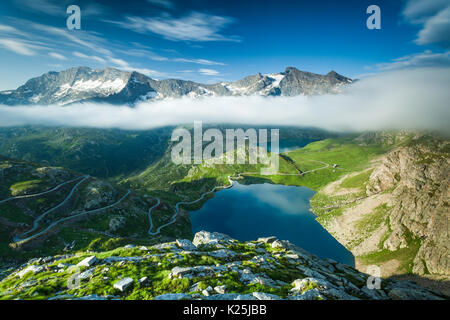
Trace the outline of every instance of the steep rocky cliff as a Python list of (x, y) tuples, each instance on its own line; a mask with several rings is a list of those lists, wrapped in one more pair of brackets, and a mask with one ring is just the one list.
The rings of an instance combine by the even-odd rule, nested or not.
[(450, 160), (448, 152), (450, 145), (449, 141), (443, 141), (420, 138), (408, 146), (398, 148), (389, 153), (383, 160), (381, 164), (375, 168), (370, 177), (370, 181), (367, 187), (367, 194), (371, 195), (377, 192), (389, 191), (393, 197), (393, 206), (389, 215), (389, 224), (391, 232), (384, 243), (383, 247), (392, 251), (406, 247), (410, 238), (420, 239), (420, 247), (413, 261), (413, 272), (420, 274), (436, 274), (450, 275), (449, 226), (449, 203), (450, 195), (449, 186)]
[(450, 275), (449, 199), (450, 143), (447, 138), (434, 135), (414, 133), (380, 134), (358, 138), (359, 143), (380, 144), (393, 146), (388, 153), (371, 161), (364, 170), (349, 174), (320, 190), (319, 194), (326, 196), (334, 214), (326, 221), (319, 220), (329, 232), (355, 255), (357, 269), (365, 271), (369, 267), (374, 265), (380, 268), (383, 276), (414, 274), (447, 281), (447, 288)]

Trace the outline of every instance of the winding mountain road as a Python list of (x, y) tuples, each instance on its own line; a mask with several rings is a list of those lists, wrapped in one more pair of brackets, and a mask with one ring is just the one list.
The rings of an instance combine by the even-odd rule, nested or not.
[(104, 207), (83, 212), (56, 220), (41, 231), (37, 233), (30, 236), (23, 238), (27, 235), (35, 231), (39, 227), (39, 223), (45, 216), (59, 208), (67, 202), (71, 198), (73, 194), (80, 185), (85, 181), (91, 177), (86, 175), (71, 189), (70, 193), (66, 196), (64, 200), (54, 207), (46, 211), (34, 220), (32, 229), (14, 237), (13, 242), (17, 244), (21, 244), (29, 241), (40, 236), (45, 233), (58, 224), (62, 222), (70, 220), (80, 216), (101, 211), (106, 210), (115, 206), (121, 203), (132, 191), (128, 190), (127, 193), (114, 203)]
[(80, 176), (76, 178), (62, 183), (58, 185), (53, 188), (46, 191), (34, 194), (11, 197), (3, 200), (0, 200), (0, 204), (4, 203), (11, 200), (27, 198), (36, 197), (40, 196), (53, 192), (57, 190), (63, 186), (69, 184), (82, 178), (86, 176)]

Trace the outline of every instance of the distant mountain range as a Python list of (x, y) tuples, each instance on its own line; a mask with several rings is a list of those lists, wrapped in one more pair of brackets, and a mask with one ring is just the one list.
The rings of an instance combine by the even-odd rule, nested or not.
[(235, 82), (223, 82), (212, 84), (203, 84), (190, 81), (172, 79), (156, 80), (137, 72), (127, 72), (112, 68), (108, 68), (96, 70), (86, 67), (76, 67), (59, 72), (49, 72), (41, 76), (31, 79), (15, 90), (0, 91), (0, 104), (11, 105), (57, 104), (64, 105), (79, 102), (102, 102), (114, 104), (127, 104), (132, 105), (139, 101), (154, 100), (159, 100), (167, 98), (177, 98), (185, 96), (194, 98), (208, 96), (248, 96), (252, 95), (269, 96), (288, 96), (339, 93), (341, 86), (352, 83), (351, 79), (332, 71), (325, 75), (301, 71), (292, 67), (286, 68), (284, 72), (252, 75)]

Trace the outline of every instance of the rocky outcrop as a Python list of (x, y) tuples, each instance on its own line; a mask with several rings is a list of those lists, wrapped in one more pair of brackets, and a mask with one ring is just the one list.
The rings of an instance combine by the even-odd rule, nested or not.
[(391, 232), (384, 244), (384, 248), (392, 251), (407, 247), (410, 241), (420, 242), (420, 248), (414, 260), (413, 272), (420, 274), (450, 275), (450, 263), (449, 208), (450, 196), (449, 185), (450, 179), (449, 174), (450, 170), (449, 145), (448, 141), (427, 140), (428, 144), (423, 142), (404, 147), (397, 148), (389, 153), (383, 160), (382, 164), (375, 168), (371, 175), (367, 190), (368, 195), (378, 192), (390, 191), (394, 198), (394, 205), (389, 215), (389, 224)]
[(349, 173), (332, 182), (320, 190), (317, 197), (310, 200), (314, 211), (318, 216), (317, 220), (342, 244), (355, 255), (355, 265), (358, 270), (387, 277), (395, 276), (404, 279), (413, 279), (425, 287), (449, 293), (448, 284), (450, 277), (449, 263), (450, 259), (449, 212), (449, 138), (434, 134), (407, 131), (403, 132), (379, 132), (362, 134), (353, 141), (362, 146), (377, 147), (380, 151), (387, 150), (383, 155), (372, 157), (363, 170)]
[(195, 237), (194, 245), (187, 240), (180, 239), (175, 242), (157, 245), (143, 249), (130, 245), (106, 252), (90, 253), (81, 252), (75, 255), (33, 259), (11, 274), (0, 283), (0, 299), (105, 300), (118, 299), (193, 300), (302, 300), (413, 299), (445, 299), (446, 297), (438, 293), (424, 289), (413, 283), (381, 279), (381, 286), (372, 286), (373, 278), (348, 266), (329, 259), (320, 259), (288, 242), (272, 238), (264, 238), (254, 241), (240, 242), (222, 234), (200, 231)]

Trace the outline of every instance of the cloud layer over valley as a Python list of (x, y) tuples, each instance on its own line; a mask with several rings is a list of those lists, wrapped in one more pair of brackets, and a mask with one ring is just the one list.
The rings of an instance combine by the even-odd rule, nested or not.
[(388, 72), (358, 81), (344, 89), (342, 94), (335, 95), (284, 97), (214, 97), (197, 99), (183, 98), (139, 103), (134, 107), (84, 103), (67, 106), (0, 106), (0, 126), (40, 125), (82, 127), (113, 128), (141, 130), (169, 125), (192, 124), (194, 120), (206, 123), (228, 123), (256, 125), (292, 125), (306, 127), (316, 127), (328, 130), (345, 131), (359, 131), (389, 129), (415, 129), (438, 130), (450, 133), (450, 103), (450, 68), (423, 68)]

